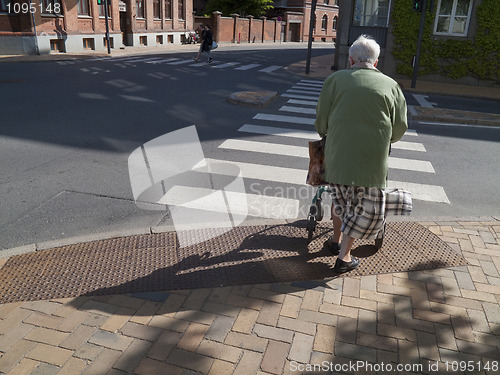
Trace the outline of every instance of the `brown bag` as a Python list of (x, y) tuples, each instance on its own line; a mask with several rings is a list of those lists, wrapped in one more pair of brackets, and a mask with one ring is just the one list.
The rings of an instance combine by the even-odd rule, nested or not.
[(309, 168), (306, 180), (306, 184), (308, 184), (312, 186), (316, 186), (328, 184), (324, 179), (325, 170), (324, 165), (324, 150), (326, 141), (326, 137), (323, 137), (321, 140), (309, 142), (309, 155), (310, 159)]

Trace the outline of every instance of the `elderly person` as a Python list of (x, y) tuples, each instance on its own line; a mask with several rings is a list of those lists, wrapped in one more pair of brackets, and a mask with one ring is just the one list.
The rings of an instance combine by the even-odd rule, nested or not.
[(407, 129), (407, 112), (405, 98), (397, 82), (382, 73), (376, 68), (381, 47), (370, 37), (362, 35), (352, 45), (349, 50), (350, 68), (333, 73), (325, 81), (317, 104), (315, 127), (320, 136), (326, 136), (325, 153), (325, 180), (332, 185), (332, 204), (333, 236), (325, 242), (325, 247), (338, 256), (333, 270), (339, 273), (347, 272), (359, 266), (359, 260), (350, 254), (354, 239), (375, 239), (385, 223), (385, 196), (383, 190), (386, 185), (390, 144), (399, 140)]

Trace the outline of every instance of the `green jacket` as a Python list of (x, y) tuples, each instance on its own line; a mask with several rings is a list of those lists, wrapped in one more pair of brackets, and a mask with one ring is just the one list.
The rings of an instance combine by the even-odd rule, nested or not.
[(325, 178), (327, 182), (345, 185), (385, 188), (388, 168), (388, 156), (391, 143), (400, 140), (408, 128), (406, 101), (397, 82), (375, 69), (363, 68), (350, 68), (333, 73), (325, 81), (317, 104), (315, 127), (320, 136), (327, 136), (325, 148)]

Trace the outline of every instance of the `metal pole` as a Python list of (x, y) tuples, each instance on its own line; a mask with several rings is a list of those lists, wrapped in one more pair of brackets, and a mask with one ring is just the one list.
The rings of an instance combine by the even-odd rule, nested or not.
[(316, 8), (317, 0), (312, 0), (311, 9), (310, 19), (309, 32), (308, 46), (306, 64), (306, 72), (304, 73), (309, 74), (310, 72), (310, 64), (311, 56), (313, 28), (313, 21), (315, 13)]
[(110, 46), (109, 27), (108, 7), (108, 0), (104, 0), (105, 15), (106, 33), (106, 38), (107, 48), (108, 54), (111, 54)]
[(420, 56), (421, 52), (421, 47), (423, 36), (425, 26), (426, 12), (427, 12), (426, 7), (427, 0), (422, 0), (422, 9), (420, 21), (420, 26), (417, 43), (416, 53), (414, 61), (413, 72), (412, 77), (411, 88), (415, 88), (418, 74)]
[(36, 54), (39, 55), (40, 55), (39, 47), (38, 42), (37, 32), (36, 29), (36, 25), (34, 12), (31, 12), (32, 18), (33, 26), (35, 41)]

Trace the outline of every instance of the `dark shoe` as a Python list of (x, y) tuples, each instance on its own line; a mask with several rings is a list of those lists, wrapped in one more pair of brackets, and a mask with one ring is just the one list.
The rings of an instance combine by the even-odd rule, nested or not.
[(211, 58), (209, 58), (207, 62), (208, 64), (212, 63), (213, 59)]
[(351, 262), (346, 262), (338, 258), (337, 259), (334, 267), (334, 271), (338, 273), (345, 273), (355, 269), (359, 266), (360, 262), (358, 258), (352, 257), (351, 258)]
[(335, 256), (339, 254), (340, 248), (340, 244), (336, 242), (333, 242), (332, 238), (328, 238), (324, 243), (324, 245), (323, 247), (329, 251)]

